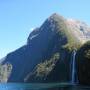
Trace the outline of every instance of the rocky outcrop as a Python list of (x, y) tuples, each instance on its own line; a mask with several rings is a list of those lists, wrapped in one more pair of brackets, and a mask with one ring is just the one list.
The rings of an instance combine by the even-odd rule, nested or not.
[(7, 63), (3, 65), (0, 65), (0, 82), (4, 83), (7, 82), (8, 78), (9, 78), (12, 71), (12, 65), (9, 63)]

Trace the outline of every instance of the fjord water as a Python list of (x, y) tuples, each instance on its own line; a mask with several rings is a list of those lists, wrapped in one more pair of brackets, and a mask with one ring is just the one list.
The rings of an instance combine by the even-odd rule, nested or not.
[(68, 83), (49, 83), (45, 84), (41, 83), (29, 84), (13, 83), (10, 83), (6, 84), (0, 84), (0, 90), (90, 90), (90, 87), (82, 86)]

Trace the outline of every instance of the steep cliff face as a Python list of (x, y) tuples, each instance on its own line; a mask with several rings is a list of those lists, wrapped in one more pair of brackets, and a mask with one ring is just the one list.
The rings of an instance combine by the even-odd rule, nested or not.
[[(2, 65), (9, 63), (13, 66), (12, 67), (11, 73), (8, 79), (8, 82), (44, 82), (44, 81), (47, 82), (57, 81), (55, 82), (62, 81), (68, 81), (70, 77), (69, 76), (69, 65), (70, 61), (71, 53), (73, 49), (76, 49), (80, 47), (82, 43), (80, 41), (84, 39), (79, 38), (81, 39), (77, 38), (86, 30), (88, 32), (87, 34), (90, 33), (90, 30), (85, 29), (82, 30), (78, 28), (79, 29), (74, 28), (75, 27), (70, 20), (65, 19), (64, 17), (60, 16), (59, 15), (55, 13), (46, 20), (41, 27), (37, 28), (31, 32), (28, 38), (27, 43), (27, 44), (13, 52), (8, 54), (2, 62)], [(59, 59), (55, 58), (55, 54), (56, 56), (58, 52), (59, 56), (58, 58)], [(78, 25), (78, 23), (75, 23), (75, 25)], [(76, 35), (76, 32), (79, 33), (79, 34)], [(86, 34), (83, 34), (84, 37)], [(82, 31), (79, 32), (79, 31), (80, 30)], [(86, 42), (87, 40), (87, 39), (85, 40)], [(89, 34), (88, 37), (89, 39)], [(82, 27), (84, 28), (84, 26)], [(42, 68), (44, 69), (41, 69)]]
[(81, 84), (90, 85), (90, 41), (89, 41), (86, 43), (78, 50), (77, 55), (77, 60), (76, 58), (77, 62), (77, 65), (78, 69), (77, 67), (78, 73), (78, 77), (79, 81)]

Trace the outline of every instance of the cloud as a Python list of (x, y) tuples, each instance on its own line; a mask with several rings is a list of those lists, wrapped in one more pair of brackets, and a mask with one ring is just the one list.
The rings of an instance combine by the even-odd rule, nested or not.
[(30, 31), (32, 31), (36, 28), (30, 28)]

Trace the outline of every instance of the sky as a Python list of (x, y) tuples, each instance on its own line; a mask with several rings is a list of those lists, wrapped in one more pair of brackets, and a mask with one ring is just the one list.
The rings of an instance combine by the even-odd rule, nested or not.
[(8, 53), (13, 51), (17, 49), (25, 44), (26, 44), (27, 40), (28, 37), (33, 28), (39, 27), (44, 21), (47, 18), (52, 14), (55, 13), (57, 13), (65, 17), (66, 18), (70, 18), (79, 19), (79, 20), (87, 22), (88, 25), (90, 25), (90, 0), (0, 0), (0, 58), (1, 58), (7, 55)]

